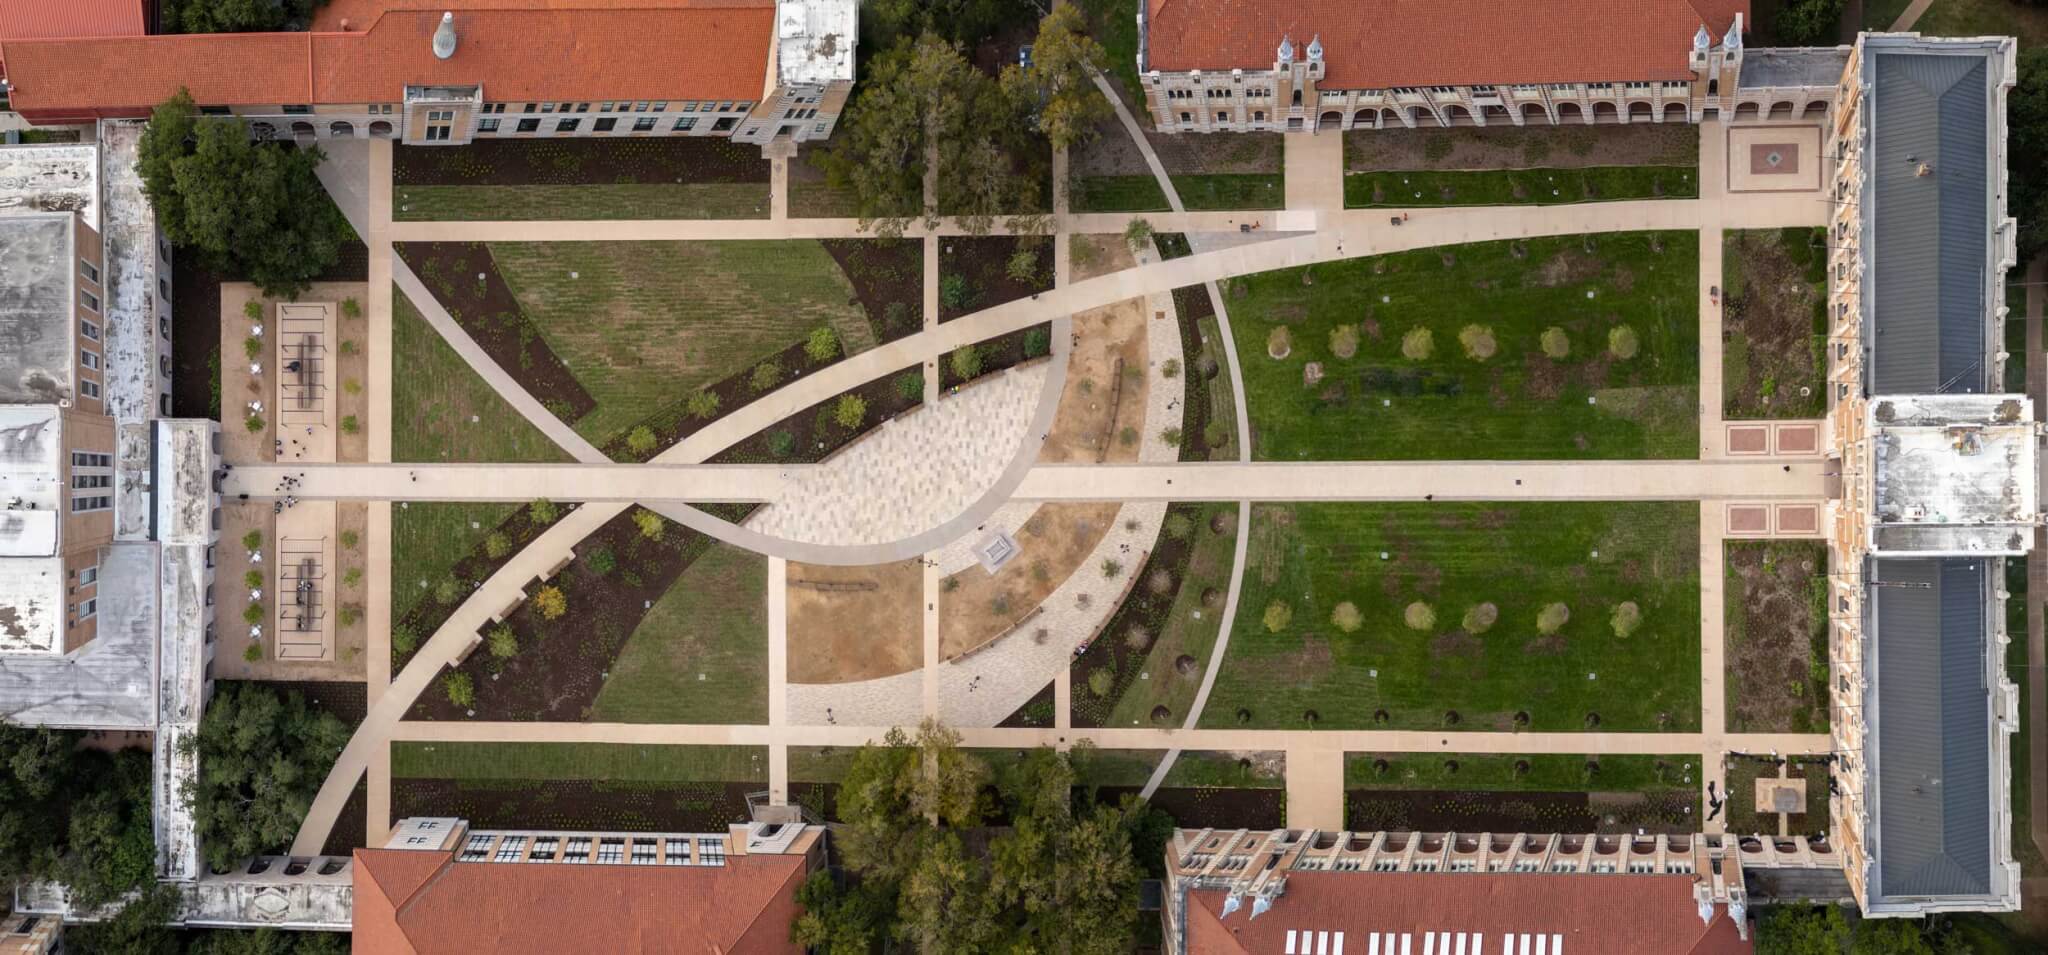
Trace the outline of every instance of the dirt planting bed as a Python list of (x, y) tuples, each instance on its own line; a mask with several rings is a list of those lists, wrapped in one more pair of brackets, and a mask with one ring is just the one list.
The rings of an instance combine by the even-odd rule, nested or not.
[[(706, 463), (818, 463), (883, 423), (921, 404), (922, 370), (914, 365), (806, 408), (716, 454)], [(850, 429), (840, 426), (833, 416), (841, 396), (854, 395), (865, 401), (865, 413), (860, 425)], [(916, 392), (908, 388), (906, 376), (917, 377)]]
[(1827, 732), (1828, 685), (1826, 592), (1827, 552), (1822, 541), (1731, 541), (1725, 544), (1727, 707), (1731, 732)]
[(1402, 129), (1397, 131), (1357, 130), (1344, 133), (1345, 168), (1353, 172), (1384, 170), (1478, 170), (1544, 168), (1567, 169), (1606, 166), (1696, 165), (1698, 161), (1698, 132), (1691, 124), (1629, 124), (1623, 125), (1500, 126)]
[(1055, 706), (1056, 702), (1056, 686), (1050, 682), (997, 725), (1008, 728), (1049, 728), (1056, 724)]
[(922, 329), (923, 262), (922, 239), (858, 239), (824, 239), (819, 242), (837, 264), (853, 287), (878, 344), (898, 340)]
[(975, 374), (963, 377), (958, 372), (950, 354), (940, 363), (940, 386), (942, 391), (950, 392), (972, 382), (1046, 356), (1049, 352), (1051, 326), (1048, 322), (979, 342), (973, 346), (979, 360)]
[(330, 856), (348, 856), (357, 848), (367, 848), (366, 828), (368, 787), (366, 777), (359, 780), (339, 811), (320, 853)]
[(397, 250), (441, 304), (496, 364), (515, 378), (552, 413), (569, 424), (591, 412), (597, 404), (524, 313), (514, 293), (501, 276), (486, 244), (455, 242), (398, 243)]
[(1115, 503), (1043, 503), (1020, 527), (1015, 536), (1022, 556), (992, 574), (972, 565), (943, 579), (938, 600), (940, 659), (952, 660), (1016, 631), (1027, 631), (1038, 644), (1050, 639), (1049, 630), (1034, 623), (1038, 609), (1058, 586), (1074, 575), (1100, 573), (1100, 569), (1083, 564), (1114, 525), (1121, 506)]
[(583, 780), (453, 780), (402, 778), (392, 780), (392, 818), (456, 816), (468, 820), (473, 828), (488, 829), (656, 832), (722, 832), (728, 824), (748, 822), (746, 795), (766, 788), (759, 782), (670, 782), (650, 784)]
[[(447, 720), (586, 721), (618, 653), (649, 610), (689, 565), (713, 545), (713, 539), (657, 516), (661, 539), (649, 539), (635, 519), (644, 512), (634, 508), (621, 512), (578, 545), (574, 562), (547, 582), (528, 585), (528, 599), (502, 621), (517, 638), (517, 652), (509, 658), (497, 658), (486, 645), (478, 648), (454, 670), (469, 675), (475, 689), (475, 706), (466, 708), (449, 701), (445, 676), (412, 707), (409, 718)], [(534, 596), (545, 588), (557, 588), (566, 598), (567, 611), (559, 619), (547, 620)], [(753, 507), (726, 505), (704, 509), (728, 520), (742, 520)]]
[[(1285, 827), (1285, 791), (1277, 788), (1234, 788), (1212, 787), (1163, 788), (1156, 791), (1149, 804), (1171, 816), (1179, 827), (1189, 828), (1250, 829), (1277, 829)], [(1116, 805), (1127, 795), (1135, 798), (1141, 787), (1098, 787), (1094, 794), (1099, 804)]]
[(879, 565), (837, 566), (789, 563), (786, 632), (795, 636), (788, 644), (788, 682), (802, 684), (855, 682), (908, 672), (922, 664), (923, 572), (921, 560), (912, 559)]
[(1053, 242), (1040, 238), (1030, 243), (1035, 263), (1031, 281), (1020, 281), (1009, 274), (1008, 263), (1021, 247), (1019, 236), (950, 236), (941, 239), (939, 253), (940, 287), (940, 322), (949, 321), (971, 313), (1049, 290), (1054, 286)]
[(481, 139), (460, 148), (397, 145), (393, 148), (392, 173), (395, 186), (553, 185), (711, 183), (767, 183), (770, 179), (770, 164), (757, 150), (717, 137)]
[[(1072, 663), (1072, 726), (1101, 728), (1145, 665), (1151, 644), (1148, 640), (1143, 647), (1124, 637), (1136, 628), (1154, 637), (1162, 633), (1182, 583), (1186, 580), (1193, 542), (1162, 533), (1134, 580), (1147, 581), (1162, 573), (1170, 585), (1163, 589), (1140, 585), (1131, 589), (1115, 613)], [(1168, 520), (1178, 513), (1197, 526), (1193, 533), (1214, 533), (1210, 528), (1200, 525), (1201, 505), (1183, 502), (1169, 505)], [(1166, 713), (1160, 725), (1176, 726), (1185, 718), (1186, 713)], [(1170, 679), (1174, 676), (1162, 672), (1158, 678)]]
[(1731, 230), (1725, 233), (1723, 267), (1724, 415), (1729, 418), (1811, 418), (1825, 413), (1826, 286), (1825, 229), (1789, 228), (1781, 230)]
[(1346, 791), (1346, 827), (1354, 831), (1636, 833), (1690, 833), (1698, 831), (1699, 820), (1687, 811), (1695, 800), (1673, 793), (1537, 792), (1350, 789)]
[[(696, 417), (688, 411), (688, 398), (676, 401), (650, 417), (643, 419), (633, 428), (622, 429), (600, 449), (612, 460), (629, 463), (646, 462), (727, 414), (750, 403), (765, 392), (752, 386), (754, 367), (774, 362), (784, 373), (773, 387), (782, 387), (844, 358), (844, 343), (837, 343), (833, 354), (822, 361), (813, 360), (806, 352), (806, 342), (797, 342), (754, 366), (737, 372), (703, 389), (718, 398), (717, 409), (709, 418)], [(655, 435), (654, 445), (644, 452), (635, 450), (629, 441), (633, 431), (642, 426), (648, 427)]]
[(418, 644), (422, 644), (434, 634), (468, 595), (554, 523), (574, 509), (576, 504), (555, 505), (553, 520), (536, 521), (530, 507), (519, 507), (492, 529), (492, 533), (504, 534), (510, 545), (503, 557), (492, 558), (485, 548), (489, 533), (480, 535), (473, 549), (454, 566), (451, 576), (458, 586), (456, 600), (444, 604), (432, 591), (424, 594), (394, 621), (392, 648), (394, 673), (402, 669), (417, 650), (400, 651), (401, 633), (408, 634)]

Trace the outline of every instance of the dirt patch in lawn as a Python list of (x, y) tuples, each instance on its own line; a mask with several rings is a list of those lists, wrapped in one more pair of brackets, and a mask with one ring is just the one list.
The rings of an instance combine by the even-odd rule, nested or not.
[[(620, 649), (647, 613), (689, 565), (716, 543), (710, 538), (660, 517), (661, 538), (649, 539), (635, 520), (642, 510), (629, 507), (578, 544), (574, 561), (552, 579), (527, 585), (528, 599), (502, 621), (517, 636), (517, 654), (501, 660), (480, 646), (454, 669), (469, 675), (475, 686), (474, 716), (450, 701), (441, 682), (415, 703), (408, 718), (450, 720), (586, 721)], [(569, 611), (558, 620), (545, 619), (532, 597), (544, 587), (557, 588), (565, 595)], [(706, 508), (728, 520), (742, 520), (752, 505)]]
[(1424, 128), (1397, 131), (1357, 130), (1344, 133), (1345, 166), (1348, 171), (1405, 170), (1473, 170), (1698, 164), (1698, 131), (1689, 124), (1628, 124), (1624, 125), (1511, 126)]
[[(918, 407), (921, 402), (922, 370), (913, 365), (800, 411), (713, 456), (707, 463), (816, 463), (847, 446), (883, 422)], [(859, 397), (865, 403), (865, 413), (859, 425), (845, 429), (833, 418), (839, 399), (848, 395)], [(908, 375), (918, 379), (915, 392), (904, 386)]]
[[(1149, 640), (1143, 647), (1126, 638), (1136, 628), (1155, 638), (1163, 633), (1181, 586), (1185, 584), (1189, 562), (1193, 552), (1192, 541), (1160, 533), (1150, 554), (1140, 563), (1134, 579), (1143, 582), (1163, 573), (1169, 583), (1163, 590), (1141, 584), (1128, 590), (1117, 610), (1072, 662), (1072, 725), (1079, 727), (1103, 727), (1119, 701), (1143, 670), (1150, 651)], [(1192, 533), (1216, 533), (1200, 523), (1201, 504), (1181, 502), (1169, 506), (1167, 521), (1180, 514), (1194, 529)], [(1167, 713), (1166, 724), (1177, 725), (1185, 718), (1185, 713)], [(1200, 679), (1200, 669), (1177, 677), (1161, 673), (1160, 678)]]
[(1035, 264), (1029, 281), (1010, 276), (1008, 265), (1027, 237), (1011, 236), (949, 236), (939, 239), (940, 299), (940, 322), (945, 321), (1052, 289), (1054, 279), (1053, 244), (1049, 239), (1037, 238), (1028, 243)]
[(922, 239), (826, 239), (819, 242), (839, 266), (851, 285), (872, 329), (876, 343), (887, 343), (922, 330), (923, 262)]
[(500, 368), (513, 377), (551, 412), (568, 424), (591, 412), (597, 404), (524, 313), (512, 291), (502, 277), (485, 243), (451, 242), (397, 243), (398, 254), (413, 268), (436, 299)]
[(1650, 833), (1690, 833), (1698, 831), (1699, 820), (1688, 811), (1697, 797), (1675, 793), (1523, 792), (1352, 789), (1346, 791), (1346, 827), (1355, 831), (1633, 833), (1640, 830)]
[(1075, 235), (1070, 238), (1070, 254), (1071, 280), (1077, 282), (1134, 267), (1136, 263), (1128, 242), (1121, 235), (1100, 234), (1096, 235)]
[(1726, 355), (1724, 414), (1730, 418), (1784, 418), (1817, 417), (1825, 411), (1824, 376), (1825, 324), (1823, 230), (1792, 228), (1781, 230), (1746, 230), (1725, 232), (1722, 321)]
[(802, 684), (824, 684), (863, 681), (907, 672), (922, 666), (922, 564), (917, 558), (888, 564), (863, 566), (835, 566), (789, 563), (787, 570), (788, 681)]
[(459, 148), (394, 145), (391, 171), (395, 186), (546, 185), (714, 183), (765, 183), (770, 181), (770, 165), (758, 149), (715, 137), (604, 138), (481, 139)]
[[(806, 342), (796, 342), (777, 354), (700, 390), (718, 398), (714, 411), (708, 418), (690, 414), (689, 403), (693, 396), (677, 400), (654, 414), (615, 434), (600, 450), (615, 461), (636, 463), (648, 461), (727, 414), (745, 406), (766, 392), (753, 386), (754, 367), (773, 362), (784, 371), (773, 387), (782, 387), (844, 358), (844, 343), (836, 344), (834, 353), (822, 361), (813, 359), (806, 351)], [(644, 451), (633, 449), (630, 437), (640, 426), (653, 431), (654, 443)]]
[[(976, 564), (943, 579), (938, 600), (941, 660), (953, 659), (1005, 633), (1020, 627), (1039, 639), (1031, 621), (1046, 598), (1073, 573), (1100, 573), (1100, 568), (1081, 566), (1113, 525), (1121, 505), (1115, 504), (1042, 504), (1014, 535), (1021, 553), (992, 575)], [(1119, 573), (1131, 572), (1127, 563)]]
[(1133, 298), (1077, 314), (1071, 320), (1074, 342), (1055, 418), (1038, 458), (1039, 463), (1098, 463), (1136, 461), (1143, 441), (1151, 371), (1148, 367), (1147, 322), (1143, 299)]
[(1728, 580), (1727, 657), (1730, 730), (1740, 732), (1825, 732), (1828, 688), (1825, 648), (1827, 555), (1821, 541), (1728, 541), (1724, 555)]
[(719, 832), (730, 824), (748, 822), (746, 794), (764, 788), (760, 782), (694, 782), (626, 783), (586, 780), (452, 780), (402, 778), (392, 780), (391, 807), (393, 818), (457, 816), (479, 829), (657, 832)]
[[(393, 673), (400, 671), (418, 649), (403, 651), (400, 644), (408, 638), (417, 645), (425, 643), (442, 625), (468, 595), (548, 528), (575, 508), (573, 504), (556, 505), (554, 520), (536, 522), (531, 507), (517, 507), (489, 533), (481, 534), (472, 550), (456, 563), (451, 573), (454, 601), (441, 602), (440, 582), (421, 592), (408, 609), (393, 621)], [(502, 534), (509, 545), (501, 557), (490, 557), (487, 543), (492, 534)], [(410, 582), (393, 581), (394, 586)]]

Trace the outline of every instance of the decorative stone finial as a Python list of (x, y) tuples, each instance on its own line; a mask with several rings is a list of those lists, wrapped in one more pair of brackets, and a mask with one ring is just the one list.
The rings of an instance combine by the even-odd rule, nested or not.
[(1295, 55), (1295, 49), (1290, 37), (1283, 35), (1283, 39), (1277, 51), (1278, 62), (1289, 63), (1293, 62)]
[(1706, 26), (1702, 24), (1699, 28), (1693, 40), (1693, 48), (1695, 52), (1706, 52), (1710, 47), (1712, 38)]
[(1738, 49), (1742, 47), (1742, 23), (1739, 16), (1726, 32), (1724, 36), (1724, 46), (1730, 49)]
[(1308, 58), (1311, 62), (1317, 62), (1322, 60), (1324, 51), (1317, 33), (1312, 39), (1306, 50)]
[(451, 58), (456, 49), (457, 39), (453, 24), (452, 12), (445, 12), (433, 36), (432, 43), (433, 52), (437, 58), (445, 60)]

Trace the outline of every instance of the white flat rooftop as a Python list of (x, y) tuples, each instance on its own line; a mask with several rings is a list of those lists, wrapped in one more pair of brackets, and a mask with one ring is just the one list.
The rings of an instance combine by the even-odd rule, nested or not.
[(60, 459), (62, 453), (61, 412), (54, 404), (23, 406), (0, 406), (0, 558), (56, 556), (61, 515), (63, 472)]
[[(73, 654), (0, 652), (0, 718), (23, 725), (73, 729), (152, 730), (158, 726), (157, 694), (154, 687), (157, 657), (157, 550), (156, 545), (116, 543), (103, 552), (96, 637)], [(51, 565), (50, 593), (58, 615), (62, 615), (61, 563), (55, 558), (42, 562)], [(0, 577), (12, 572), (8, 568), (36, 562), (0, 559)]]
[(45, 212), (79, 212), (96, 231), (100, 223), (98, 202), (99, 192), (97, 147), (87, 144), (0, 146), (0, 215)]
[(1875, 514), (1872, 526), (1872, 548), (1884, 555), (1968, 555), (2023, 554), (2029, 549), (2038, 508), (2037, 497), (2034, 410), (2025, 395), (1952, 395), (1878, 397), (1870, 400)]
[(837, 80), (851, 80), (853, 76), (858, 7), (856, 0), (784, 0), (777, 5), (778, 71), (782, 83), (789, 86), (821, 85)]

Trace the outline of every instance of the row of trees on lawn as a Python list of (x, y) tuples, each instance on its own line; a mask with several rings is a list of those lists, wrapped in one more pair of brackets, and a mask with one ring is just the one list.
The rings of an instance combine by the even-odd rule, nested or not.
[[(994, 79), (968, 62), (962, 44), (978, 39), (1000, 5), (972, 0), (885, 0), (863, 10), (864, 30), (885, 45), (863, 65), (855, 96), (823, 161), (831, 184), (852, 191), (863, 226), (885, 236), (898, 236), (913, 217), (935, 227), (942, 212), (976, 234), (988, 232), (998, 216), (1010, 215), (1022, 227), (1021, 210), (1038, 207), (1048, 174), (1049, 148), (1068, 148), (1086, 139), (1112, 108), (1094, 84), (1093, 73), (1103, 59), (1102, 47), (1084, 33), (1082, 15), (1074, 4), (1063, 5), (1040, 21), (1029, 65), (1009, 64)], [(927, 203), (923, 184), (930, 172), (934, 194)], [(968, 11), (959, 19), (947, 19), (955, 9)]]
[[(1074, 955), (1121, 955), (1135, 949), (1141, 858), (1158, 858), (1172, 822), (1138, 802), (1109, 807), (1077, 794), (1071, 756), (1046, 747), (1026, 752), (1014, 763), (993, 769), (980, 757), (960, 749), (958, 734), (927, 719), (913, 740), (899, 730), (857, 752), (838, 792), (836, 847), (850, 876), (841, 886), (828, 871), (813, 874), (797, 896), (805, 911), (793, 927), (792, 939), (827, 955), (864, 955), (890, 944), (925, 953), (978, 951), (1065, 952)], [(1006, 827), (987, 826), (997, 816), (1007, 818)]]

